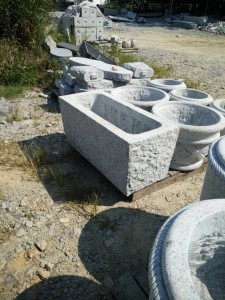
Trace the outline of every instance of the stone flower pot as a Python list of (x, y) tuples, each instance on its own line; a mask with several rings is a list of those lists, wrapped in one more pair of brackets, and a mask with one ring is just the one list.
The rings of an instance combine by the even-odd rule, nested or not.
[(193, 103), (201, 104), (206, 106), (213, 102), (213, 98), (208, 94), (205, 92), (194, 89), (186, 88), (182, 89), (175, 89), (173, 90), (169, 93), (171, 100), (176, 101), (187, 101)]
[(201, 166), (203, 162), (203, 158), (207, 155), (209, 146), (212, 143), (220, 136), (220, 131), (225, 128), (225, 119), (221, 113), (211, 108), (193, 103), (189, 103), (186, 101), (181, 101), (177, 102), (174, 101), (165, 103), (158, 104), (153, 107), (152, 112), (171, 123), (179, 124), (180, 130), (177, 143), (171, 163), (169, 168), (182, 171), (188, 171), (196, 169)]
[(214, 199), (212, 200), (202, 201), (185, 207), (176, 213), (167, 220), (159, 232), (152, 248), (149, 263), (149, 270), (148, 275), (150, 287), (150, 292), (149, 299), (153, 300), (181, 300), (220, 299), (225, 299), (225, 285), (224, 285), (225, 271), (225, 199)]
[(184, 89), (186, 88), (186, 84), (179, 80), (167, 79), (152, 79), (154, 80), (150, 80), (150, 86), (163, 90), (167, 92), (169, 92), (175, 89)]
[[(219, 99), (214, 101), (209, 105), (213, 108), (222, 113), (225, 118), (225, 99)], [(225, 135), (225, 129), (221, 131), (221, 136)]]
[(201, 193), (200, 199), (202, 200), (206, 199), (219, 198), (224, 198), (225, 196), (225, 137), (222, 137), (214, 142), (211, 146), (209, 150), (208, 157), (208, 165)]
[(155, 104), (160, 102), (161, 103), (168, 102), (170, 99), (169, 95), (165, 92), (161, 90), (152, 87), (140, 86), (125, 86), (127, 87), (122, 87), (116, 88), (111, 91), (111, 94), (117, 98), (128, 102), (134, 105), (142, 108), (146, 110), (151, 111), (151, 109)]

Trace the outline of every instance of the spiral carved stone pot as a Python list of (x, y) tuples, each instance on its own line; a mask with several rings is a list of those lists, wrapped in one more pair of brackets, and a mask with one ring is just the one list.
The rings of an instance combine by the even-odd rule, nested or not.
[(221, 113), (211, 108), (193, 103), (188, 103), (185, 101), (173, 102), (158, 104), (153, 107), (152, 112), (170, 123), (178, 124), (180, 128), (178, 139), (172, 160), (170, 166), (173, 169), (183, 171), (190, 171), (199, 168), (203, 162), (203, 158), (207, 155), (209, 146), (211, 144), (220, 136), (220, 131), (225, 128), (225, 119)]
[(167, 79), (154, 79), (150, 81), (149, 85), (155, 88), (157, 88), (163, 90), (167, 92), (169, 92), (175, 89), (184, 89), (186, 88), (186, 84), (183, 82), (179, 80)]
[(194, 300), (225, 299), (225, 199), (214, 199), (212, 200), (202, 201), (185, 207), (176, 213), (168, 219), (160, 230), (156, 238), (150, 255), (148, 276), (150, 287), (150, 291), (149, 300)]
[[(214, 101), (209, 105), (213, 108), (217, 110), (221, 113), (222, 113), (225, 118), (225, 99), (219, 99)], [(225, 134), (225, 129), (221, 131), (221, 136), (224, 136)]]
[(125, 87), (119, 87), (112, 90), (111, 93), (113, 95), (119, 100), (120, 99), (128, 102), (134, 105), (149, 111), (151, 111), (151, 109), (155, 104), (160, 103), (168, 102), (170, 99), (169, 95), (164, 91), (152, 87), (140, 86), (129, 86)]
[(205, 92), (199, 90), (187, 88), (183, 88), (185, 89), (175, 89), (171, 91), (170, 92), (169, 94), (172, 101), (187, 101), (193, 103), (201, 104), (206, 106), (213, 102), (213, 98), (208, 94)]
[(209, 150), (208, 157), (208, 165), (203, 185), (200, 198), (202, 200), (206, 199), (219, 198), (225, 198), (225, 137), (222, 137), (214, 142), (211, 146)]

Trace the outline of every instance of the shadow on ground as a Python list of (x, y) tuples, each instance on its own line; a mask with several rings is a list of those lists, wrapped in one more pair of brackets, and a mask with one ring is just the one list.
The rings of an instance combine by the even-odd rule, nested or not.
[(104, 211), (89, 220), (83, 229), (79, 238), (78, 253), (85, 268), (92, 277), (93, 281), (83, 277), (62, 275), (50, 278), (32, 286), (19, 295), (16, 300), (63, 299), (67, 300), (71, 299), (82, 300), (94, 299), (96, 300), (111, 299), (110, 289), (118, 283), (118, 278), (122, 275), (129, 273), (134, 274), (138, 271), (143, 270), (147, 270), (149, 257), (152, 246), (157, 233), (162, 225), (165, 221), (166, 217), (148, 213), (139, 209), (121, 208), (112, 208)]
[(59, 133), (43, 136), (38, 136), (32, 139), (23, 141), (20, 142), (20, 146), (24, 154), (33, 167), (37, 170), (38, 175), (54, 202), (67, 202), (65, 201), (77, 202), (92, 201), (93, 194), (98, 196), (98, 204), (110, 206), (119, 201), (129, 201), (129, 199), (120, 193), (100, 172), (76, 151), (66, 142), (65, 134)]
[(165, 221), (167, 217), (149, 213), (142, 210), (120, 207), (122, 208), (114, 208), (106, 210), (98, 214), (93, 218), (91, 218), (83, 229), (79, 241), (79, 255), (83, 263), (92, 276), (96, 278), (98, 281), (103, 282), (105, 277), (109, 277), (114, 280), (118, 278), (122, 275), (128, 272), (133, 273), (139, 270), (147, 269), (150, 252), (155, 238), (160, 228)]
[(27, 289), (15, 298), (17, 300), (41, 300), (47, 299), (74, 300), (72, 299), (80, 300), (93, 299), (99, 300), (103, 299), (101, 294), (97, 292), (100, 286), (100, 285), (95, 282), (82, 277), (69, 275), (60, 276), (52, 277), (47, 280), (42, 281), (34, 285)]

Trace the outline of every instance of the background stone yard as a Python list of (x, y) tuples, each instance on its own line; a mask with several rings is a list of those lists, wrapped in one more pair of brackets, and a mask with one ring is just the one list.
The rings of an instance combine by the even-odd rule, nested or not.
[[(182, 207), (198, 200), (201, 190), (204, 172), (160, 190), (131, 203), (106, 179), (89, 163), (66, 143), (57, 99), (53, 97), (40, 97), (41, 90), (33, 90), (20, 99), (10, 101), (0, 98), (0, 130), (1, 134), (0, 147), (0, 242), (1, 246), (0, 257), (0, 299), (110, 299), (109, 290), (117, 281), (120, 276), (128, 272), (134, 273), (147, 267), (148, 259), (154, 239), (160, 227), (169, 216)], [(225, 98), (225, 36), (212, 34), (207, 32), (166, 27), (157, 22), (152, 25), (142, 27), (129, 25), (125, 28), (107, 29), (106, 33), (136, 39), (138, 47), (143, 48), (138, 54), (138, 59), (146, 58), (158, 65), (172, 67), (174, 80), (180, 78), (200, 83), (200, 89), (209, 93), (216, 99)]]

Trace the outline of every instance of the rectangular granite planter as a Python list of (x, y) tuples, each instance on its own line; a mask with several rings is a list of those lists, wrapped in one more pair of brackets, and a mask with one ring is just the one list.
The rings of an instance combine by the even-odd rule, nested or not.
[(178, 126), (165, 124), (160, 118), (152, 114), (124, 101), (119, 101), (114, 98), (108, 93), (99, 92), (90, 92), (58, 97), (60, 106), (65, 133), (70, 144), (89, 161), (117, 187), (121, 192), (127, 196), (153, 183), (166, 177), (177, 140), (178, 132)]

